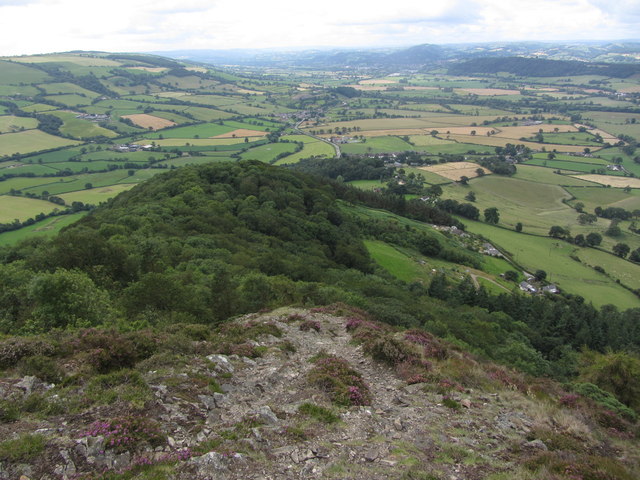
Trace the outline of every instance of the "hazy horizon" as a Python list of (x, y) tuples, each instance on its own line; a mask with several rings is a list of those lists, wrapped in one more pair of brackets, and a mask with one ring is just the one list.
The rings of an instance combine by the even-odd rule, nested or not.
[(245, 1), (241, 7), (227, 0), (152, 0), (113, 0), (108, 7), (98, 10), (89, 2), (77, 0), (0, 0), (0, 26), (3, 32), (0, 42), (0, 55), (9, 56), (78, 50), (120, 52), (142, 52), (188, 50), (270, 49), (289, 50), (324, 48), (393, 48), (424, 44), (451, 44), (534, 41), (539, 42), (614, 42), (637, 38), (640, 21), (640, 3), (630, 0), (612, 3), (601, 0), (541, 0), (534, 3), (522, 0), (506, 3), (499, 0), (452, 1), (447, 4), (401, 0), (388, 4), (372, 6), (368, 3), (327, 0), (313, 9), (306, 4), (291, 0), (278, 0), (274, 2)]

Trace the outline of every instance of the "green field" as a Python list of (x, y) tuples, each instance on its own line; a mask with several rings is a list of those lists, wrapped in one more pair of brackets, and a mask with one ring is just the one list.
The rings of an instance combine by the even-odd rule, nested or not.
[[(266, 163), (270, 163), (274, 161), (278, 155), (285, 153), (293, 153), (297, 146), (292, 143), (276, 143), (274, 144), (268, 144), (259, 146), (241, 154), (241, 159), (252, 159), (261, 161)], [(284, 157), (285, 160), (288, 157)]]
[(0, 223), (10, 223), (17, 219), (20, 221), (24, 221), (35, 216), (40, 213), (48, 213), (59, 207), (53, 203), (41, 200), (5, 195), (0, 196)]
[[(587, 132), (573, 132), (553, 133), (543, 132), (544, 143), (566, 145), (581, 145), (598, 147), (601, 145), (595, 141), (595, 136)], [(529, 141), (535, 141), (532, 137)]]
[(52, 149), (76, 144), (79, 142), (58, 137), (45, 133), (39, 130), (25, 130), (27, 131), (16, 133), (9, 133), (0, 135), (0, 156), (5, 155), (11, 155), (15, 153), (25, 153), (36, 152), (41, 150)]
[[(40, 103), (34, 103), (23, 107), (20, 109), (26, 112), (37, 112), (35, 113), (51, 111), (59, 108), (51, 105)], [(1, 96), (1, 91), (0, 94)]]
[(111, 138), (117, 136), (116, 133), (108, 129), (104, 128), (93, 122), (87, 120), (76, 118), (76, 114), (68, 112), (57, 111), (50, 113), (61, 119), (64, 123), (60, 128), (60, 133), (77, 138), (82, 139), (101, 136)]
[(92, 103), (92, 98), (96, 97), (86, 97), (81, 95), (75, 94), (62, 94), (60, 95), (49, 95), (44, 97), (45, 99), (53, 102), (60, 103), (66, 106), (71, 107), (75, 107), (89, 105)]
[(500, 224), (512, 228), (519, 222), (523, 223), (524, 231), (541, 235), (546, 235), (552, 225), (570, 225), (576, 223), (577, 213), (561, 201), (570, 199), (571, 195), (560, 186), (536, 183), (523, 180), (495, 175), (473, 178), (467, 186), (452, 184), (444, 187), (443, 198), (452, 198), (461, 202), (466, 202), (465, 197), (472, 190), (476, 195), (476, 200), (474, 204), (481, 212), (486, 208), (497, 207), (500, 215)]
[(597, 184), (566, 175), (561, 175), (557, 174), (551, 169), (535, 166), (521, 164), (517, 166), (517, 171), (513, 178), (534, 182), (553, 185), (568, 186), (594, 186)]
[(282, 138), (297, 141), (302, 141), (304, 144), (303, 150), (277, 161), (275, 164), (278, 165), (295, 163), (304, 158), (309, 158), (315, 156), (322, 156), (330, 158), (335, 157), (335, 151), (333, 147), (327, 143), (305, 135), (289, 135)]
[[(462, 219), (470, 232), (482, 235), (508, 252), (515, 261), (531, 272), (540, 269), (547, 271), (547, 281), (556, 283), (559, 287), (567, 292), (580, 295), (597, 307), (607, 304), (614, 304), (620, 309), (640, 307), (640, 299), (605, 275), (601, 274), (584, 264), (574, 260), (568, 257), (576, 252), (581, 258), (583, 249), (559, 240), (517, 233), (513, 231), (491, 226), (481, 222), (475, 222)], [(634, 289), (640, 287), (640, 275), (636, 275), (635, 286), (631, 285)], [(616, 262), (616, 257), (606, 254), (610, 262)]]
[(0, 116), (0, 134), (7, 133), (12, 133), (27, 129), (32, 129), (37, 128), (38, 122), (35, 118), (23, 117), (19, 117), (8, 115)]
[(401, 152), (410, 150), (414, 150), (414, 147), (399, 137), (395, 136), (383, 136), (379, 137), (371, 137), (366, 139), (366, 142), (350, 143), (340, 145), (342, 151), (347, 154), (385, 153), (397, 152)]
[(2, 72), (0, 83), (8, 85), (13, 85), (37, 83), (50, 79), (49, 75), (43, 71), (24, 65), (14, 62), (8, 62), (0, 59), (0, 69)]
[(236, 129), (235, 127), (224, 125), (220, 125), (216, 123), (207, 123), (209, 124), (204, 124), (166, 129), (156, 133), (145, 134), (145, 138), (151, 139), (174, 138), (181, 138), (192, 139), (212, 137), (230, 132)]
[(440, 138), (436, 136), (430, 135), (409, 135), (409, 141), (413, 144), (418, 147), (437, 145), (451, 145), (455, 143), (453, 141)]
[(20, 166), (16, 166), (17, 164), (8, 160), (7, 162), (0, 162), (0, 175), (8, 174), (11, 175), (22, 175), (29, 174), (40, 175), (53, 174), (57, 173), (57, 169), (54, 168), (47, 165), (41, 165), (33, 164), (35, 165), (25, 164)]
[[(599, 157), (605, 150), (598, 151), (598, 157), (575, 156), (566, 154), (558, 153), (554, 153), (554, 160), (559, 161), (566, 161), (573, 162), (594, 164), (599, 166), (602, 165), (606, 165), (611, 162)], [(532, 155), (533, 159), (544, 160), (549, 160), (548, 153), (543, 152), (541, 153), (535, 153)]]
[(584, 173), (597, 173), (597, 169), (604, 169), (607, 175), (623, 176), (623, 172), (610, 170), (606, 169), (606, 165), (598, 165), (591, 163), (584, 163), (576, 161), (569, 161), (544, 159), (534, 159), (527, 161), (527, 165), (533, 165), (555, 169), (559, 169)]
[(348, 183), (354, 186), (363, 190), (372, 190), (376, 188), (383, 188), (386, 186), (386, 182), (381, 182), (378, 180), (355, 180)]
[(91, 91), (77, 85), (70, 83), (48, 83), (39, 85), (48, 95), (69, 94), (75, 94), (88, 97), (86, 98), (95, 98), (99, 96), (96, 92)]
[(87, 214), (89, 212), (80, 212), (73, 214), (56, 216), (37, 222), (32, 225), (18, 229), (14, 231), (6, 232), (0, 234), (0, 246), (4, 246), (13, 245), (23, 240), (40, 236), (50, 236), (59, 232), (62, 228), (75, 222)]
[(582, 188), (567, 188), (567, 191), (576, 198), (575, 202), (582, 202), (585, 206), (585, 211), (591, 212), (598, 206), (605, 207), (620, 207), (632, 211), (636, 209), (640, 209), (640, 191), (634, 189), (627, 193), (621, 189), (607, 188), (603, 186), (598, 187)]
[(120, 193), (128, 190), (134, 186), (133, 184), (117, 184), (104, 187), (93, 188), (59, 195), (65, 202), (68, 205), (75, 201), (82, 202), (82, 203), (96, 205), (109, 199), (114, 197)]

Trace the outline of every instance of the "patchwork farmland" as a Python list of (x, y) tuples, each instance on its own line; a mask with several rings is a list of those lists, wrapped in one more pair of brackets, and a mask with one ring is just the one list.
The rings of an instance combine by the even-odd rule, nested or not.
[[(0, 199), (3, 223), (13, 239), (26, 237), (62, 212), (76, 215), (164, 171), (188, 165), (253, 160), (302, 170), (311, 162), (340, 162), (381, 162), (375, 177), (359, 177), (365, 172), (348, 171), (355, 186), (378, 191), (390, 190), (410, 198), (438, 199), (473, 204), (481, 221), (484, 210), (498, 208), (498, 224), (484, 224), (476, 230), (506, 251), (517, 250), (518, 235), (501, 235), (502, 231), (521, 229), (530, 241), (547, 241), (551, 227), (561, 227), (573, 241), (595, 232), (603, 237), (598, 251), (576, 254), (570, 247), (557, 249), (557, 253), (595, 263), (610, 258), (614, 289), (636, 288), (620, 262), (636, 270), (636, 264), (615, 256), (612, 249), (619, 243), (640, 248), (633, 212), (639, 211), (640, 171), (634, 142), (640, 135), (640, 113), (606, 112), (607, 108), (635, 107), (621, 94), (615, 101), (579, 82), (598, 81), (629, 96), (640, 83), (632, 78), (624, 82), (594, 76), (557, 79), (522, 78), (523, 87), (514, 87), (514, 79), (452, 76), (436, 72), (344, 78), (340, 72), (306, 73), (274, 73), (273, 81), (265, 82), (262, 72), (220, 70), (152, 56), (121, 57), (108, 54), (58, 54), (0, 60)], [(579, 217), (596, 209), (620, 208), (629, 214), (623, 219)], [(372, 242), (371, 249), (382, 258), (400, 258), (404, 254)], [(63, 76), (47, 67), (49, 61), (68, 69)], [(558, 282), (571, 289), (580, 282), (559, 276)], [(526, 255), (518, 268), (536, 268)], [(612, 225), (621, 231), (617, 237), (607, 235)]]

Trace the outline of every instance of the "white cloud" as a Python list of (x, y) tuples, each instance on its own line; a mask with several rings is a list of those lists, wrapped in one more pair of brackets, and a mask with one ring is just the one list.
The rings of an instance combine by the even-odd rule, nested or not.
[(535, 2), (528, 0), (485, 0), (438, 2), (399, 0), (374, 5), (370, 0), (324, 0), (312, 3), (295, 0), (247, 0), (240, 2), (225, 0), (111, 0), (103, 6), (84, 0), (0, 0), (0, 54), (8, 55), (70, 50), (142, 51), (193, 48), (251, 48), (313, 46), (368, 46), (515, 40), (621, 39), (635, 37), (640, 10), (637, 0), (539, 0)]

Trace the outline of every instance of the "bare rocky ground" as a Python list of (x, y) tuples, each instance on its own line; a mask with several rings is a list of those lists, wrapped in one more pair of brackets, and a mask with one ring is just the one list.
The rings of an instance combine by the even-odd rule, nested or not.
[[(485, 371), (466, 355), (455, 351), (428, 367), (441, 377), (452, 368), (469, 369), (458, 374), (457, 387), (446, 391), (429, 381), (408, 384), (392, 367), (372, 359), (345, 328), (347, 318), (321, 311), (282, 309), (267, 313), (250, 315), (234, 320), (239, 325), (267, 324), (276, 327), (281, 336), (265, 334), (247, 343), (263, 355), (257, 358), (204, 352), (189, 356), (186, 361), (173, 365), (149, 360), (136, 367), (150, 389), (149, 398), (136, 408), (121, 395), (108, 405), (96, 405), (79, 413), (53, 416), (40, 420), (29, 418), (0, 425), (0, 433), (5, 440), (29, 432), (41, 434), (47, 441), (43, 452), (29, 461), (4, 461), (0, 467), (0, 479), (40, 480), (106, 478), (193, 479), (467, 479), (556, 478), (530, 476), (523, 463), (554, 448), (539, 432), (559, 432), (573, 440), (579, 449), (636, 463), (616, 442), (595, 434), (579, 411), (568, 410), (535, 393), (496, 382), (478, 382)], [(362, 377), (370, 389), (371, 405), (339, 406), (332, 404), (329, 392), (309, 380), (309, 372), (314, 366), (310, 359), (322, 352), (345, 359)], [(150, 419), (159, 430), (154, 441), (109, 445), (117, 435), (94, 423), (125, 416)], [(25, 396), (51, 388), (36, 378), (3, 378), (0, 392), (5, 397), (18, 393)], [(339, 421), (331, 423), (298, 410), (303, 403), (323, 407), (339, 416)], [(316, 322), (317, 329), (300, 330), (303, 321)], [(459, 380), (468, 373), (468, 382)], [(211, 379), (217, 383), (212, 392)]]

